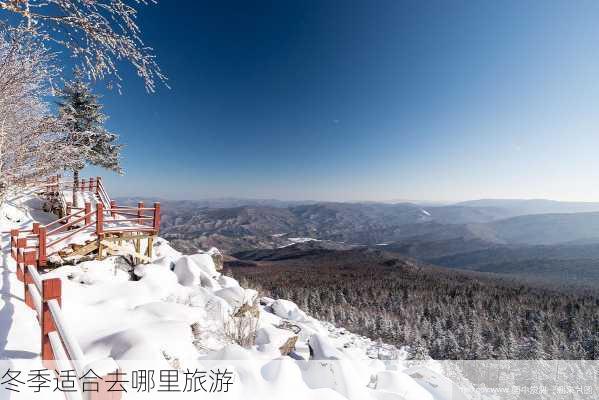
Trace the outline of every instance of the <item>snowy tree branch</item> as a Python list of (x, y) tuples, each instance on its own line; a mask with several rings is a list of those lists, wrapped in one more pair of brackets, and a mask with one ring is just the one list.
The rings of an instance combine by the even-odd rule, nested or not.
[(110, 76), (116, 78), (116, 84), (119, 89), (121, 78), (117, 65), (120, 60), (128, 60), (134, 67), (138, 75), (144, 82), (147, 91), (155, 92), (157, 83), (166, 83), (167, 79), (158, 64), (152, 48), (145, 45), (141, 37), (141, 31), (136, 21), (138, 16), (137, 8), (127, 3), (132, 2), (136, 5), (147, 5), (156, 1), (136, 0), (132, 1), (122, 0), (0, 0), (0, 9), (15, 14), (25, 21), (28, 30), (43, 40), (56, 43), (68, 49), (72, 56), (78, 59), (89, 78), (96, 80), (103, 79)]

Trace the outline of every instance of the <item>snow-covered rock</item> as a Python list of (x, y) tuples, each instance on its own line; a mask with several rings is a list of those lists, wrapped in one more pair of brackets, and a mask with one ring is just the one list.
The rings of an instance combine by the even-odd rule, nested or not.
[(204, 286), (215, 290), (221, 287), (215, 279), (217, 273), (214, 268), (211, 257), (206, 254), (197, 254), (192, 256), (183, 256), (175, 263), (174, 270), (180, 284), (184, 286)]
[(293, 332), (286, 330), (277, 328), (271, 325), (266, 325), (259, 328), (256, 333), (256, 344), (261, 352), (262, 351), (274, 352), (275, 353), (285, 344), (290, 337), (295, 336)]
[(239, 287), (239, 283), (234, 279), (225, 275), (221, 275), (217, 280), (220, 285), (224, 288), (231, 287)]
[(319, 334), (315, 334), (310, 337), (308, 343), (311, 350), (311, 358), (315, 360), (340, 360), (344, 358), (341, 352), (335, 348), (326, 336)]
[(279, 299), (273, 302), (272, 302), (271, 306), (275, 314), (280, 317), (286, 319), (293, 321), (299, 321), (297, 322), (307, 321), (308, 319), (307, 315), (301, 310), (299, 308), (296, 304), (291, 301), (282, 299)]
[(216, 267), (212, 257), (212, 254), (208, 253), (198, 253), (188, 256), (199, 268), (211, 277), (214, 278), (219, 275), (217, 271), (216, 272)]
[(237, 308), (244, 304), (252, 304), (255, 302), (257, 295), (257, 291), (250, 289), (244, 289), (239, 286), (233, 286), (226, 288), (215, 291), (213, 294), (223, 299), (233, 308)]
[(224, 267), (224, 257), (222, 253), (215, 247), (213, 247), (206, 253), (208, 254), (212, 257), (214, 264), (215, 268), (217, 271), (221, 271)]

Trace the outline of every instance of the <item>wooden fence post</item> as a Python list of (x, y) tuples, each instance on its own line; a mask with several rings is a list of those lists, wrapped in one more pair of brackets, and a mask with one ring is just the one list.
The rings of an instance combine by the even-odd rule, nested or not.
[(66, 217), (65, 223), (68, 224), (70, 220), (70, 216), (72, 212), (72, 202), (67, 202), (66, 205)]
[(38, 266), (45, 266), (46, 264), (47, 259), (46, 238), (47, 231), (45, 226), (43, 227), (39, 227), (38, 238)]
[(104, 215), (103, 204), (101, 203), (97, 203), (96, 208), (96, 233), (99, 237), (103, 235), (103, 225), (104, 221), (103, 220)]
[(114, 218), (116, 215), (116, 202), (115, 200), (111, 200), (110, 203), (111, 212), (111, 216)]
[(11, 229), (10, 233), (11, 237), (10, 246), (11, 244), (11, 255), (16, 262), (17, 258), (17, 240), (19, 233), (19, 229)]
[(33, 301), (33, 298), (29, 290), (28, 285), (33, 283), (33, 278), (29, 272), (28, 265), (34, 267), (36, 263), (35, 260), (35, 251), (29, 251), (24, 253), (23, 273), (24, 275), (24, 297), (26, 305), (30, 307), (31, 309), (35, 309), (35, 305)]
[(154, 235), (155, 234), (156, 236), (159, 232), (160, 228), (160, 203), (155, 201), (154, 205), (153, 224)]
[(93, 193), (95, 193), (94, 180), (93, 176), (92, 178), (91, 176), (89, 179), (89, 191)]
[(102, 244), (103, 234), (104, 214), (103, 205), (100, 201), (96, 206), (96, 233), (98, 240), (98, 259), (102, 260), (103, 256), (103, 248)]
[(85, 180), (84, 178), (80, 180), (80, 191), (83, 192), (85, 191)]
[(54, 356), (48, 334), (56, 330), (56, 328), (48, 303), (51, 300), (57, 300), (58, 304), (61, 305), (61, 282), (60, 278), (54, 278), (52, 279), (47, 279), (42, 281), (42, 302), (41, 325), (41, 358), (44, 365), (47, 369), (52, 369), (54, 365)]
[(140, 202), (142, 201), (138, 202), (138, 207), (137, 214), (138, 218), (137, 222), (138, 224), (142, 224), (143, 222), (143, 220), (141, 219), (144, 215), (142, 208), (144, 208), (144, 202)]
[(16, 248), (17, 256), (16, 260), (17, 266), (17, 277), (19, 281), (23, 281), (24, 280), (23, 273), (20, 267), (24, 260), (24, 254), (23, 256), (24, 249), (27, 245), (27, 239), (25, 238), (17, 238), (17, 244)]
[(98, 194), (100, 190), (101, 182), (101, 178), (102, 177), (98, 176), (96, 178), (96, 194)]
[(91, 203), (87, 202), (84, 205), (84, 217), (85, 215), (84, 221), (85, 225), (87, 225), (91, 223)]

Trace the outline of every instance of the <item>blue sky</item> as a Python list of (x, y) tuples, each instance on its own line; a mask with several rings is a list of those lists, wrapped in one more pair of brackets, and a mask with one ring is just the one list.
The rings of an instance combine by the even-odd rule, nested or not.
[(122, 96), (97, 87), (104, 95), (110, 128), (122, 136), (126, 176), (118, 177), (102, 172), (113, 195), (150, 195), (170, 198), (243, 197), (331, 200), (374, 200), (411, 199), (447, 201), (478, 198), (544, 198), (597, 201), (599, 196), (599, 3), (592, 1), (326, 1), (216, 2), (163, 0), (156, 6), (144, 8), (139, 19), (146, 42), (154, 47), (172, 88), (148, 95), (127, 65), (122, 67), (126, 80)]

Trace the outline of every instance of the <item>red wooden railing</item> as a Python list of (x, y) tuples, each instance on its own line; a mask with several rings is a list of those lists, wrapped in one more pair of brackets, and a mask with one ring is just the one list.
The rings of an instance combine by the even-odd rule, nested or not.
[(87, 400), (120, 400), (122, 392), (107, 391), (105, 383), (111, 375), (119, 374), (118, 365), (111, 359), (102, 361), (103, 366), (109, 361), (115, 368), (105, 376), (94, 375), (91, 380), (87, 379), (93, 369), (93, 364), (87, 364), (84, 355), (63, 314), (61, 306), (62, 300), (62, 287), (60, 278), (43, 279), (39, 274), (36, 267), (36, 251), (25, 251), (19, 247), (17, 257), (18, 261), (17, 268), (19, 280), (23, 281), (24, 291), (24, 297), (26, 305), (35, 311), (41, 328), (41, 358), (44, 365), (47, 369), (57, 371), (57, 379), (61, 379), (60, 371), (74, 370), (78, 379), (86, 378), (86, 385), (96, 385), (99, 391), (88, 392), (82, 391), (81, 384), (77, 384), (74, 391), (65, 391), (65, 397), (69, 400), (83, 400), (85, 394)]
[[(160, 227), (160, 203), (156, 202), (152, 207), (145, 207), (144, 202), (139, 202), (137, 207), (118, 206), (106, 193), (101, 178), (96, 178), (87, 180), (81, 178), (79, 188), (83, 191), (88, 191), (97, 195), (98, 201), (94, 210), (91, 203), (86, 202), (83, 208), (73, 207), (69, 201), (66, 206), (66, 215), (46, 225), (34, 223), (31, 230), (11, 229), (11, 250), (14, 259), (18, 262), (19, 249), (36, 251), (36, 266), (45, 266), (49, 257), (56, 254), (66, 246), (57, 246), (82, 232), (89, 234), (93, 238), (100, 240), (107, 234), (112, 234), (130, 232), (139, 232), (155, 235), (159, 233)], [(62, 181), (57, 177), (53, 177), (46, 185), (48, 191), (52, 190), (57, 193), (74, 187), (72, 182)]]
[[(46, 225), (34, 223), (31, 229), (11, 229), (10, 234), (10, 251), (17, 264), (17, 278), (23, 282), (25, 304), (36, 311), (41, 328), (41, 357), (46, 368), (62, 371), (75, 370), (80, 379), (88, 374), (84, 369), (84, 354), (72, 334), (61, 310), (62, 297), (61, 282), (60, 278), (43, 279), (38, 272), (38, 267), (46, 265), (48, 257), (59, 252), (61, 248), (59, 244), (84, 231), (100, 240), (107, 234), (129, 232), (144, 232), (157, 235), (160, 228), (160, 203), (154, 203), (152, 207), (146, 207), (142, 201), (135, 207), (119, 206), (108, 196), (100, 177), (87, 180), (82, 179), (77, 189), (94, 193), (99, 200), (94, 211), (91, 203), (86, 202), (83, 207), (73, 207), (69, 201), (66, 205), (64, 216)], [(121, 392), (110, 391), (105, 379), (111, 374), (86, 380), (86, 384), (96, 385), (99, 390), (86, 394), (86, 400), (121, 400)], [(45, 188), (46, 195), (59, 196), (62, 192), (73, 188), (73, 182), (60, 180), (60, 176), (54, 176), (37, 186)], [(79, 386), (77, 392), (65, 392), (66, 399), (81, 400), (83, 396)], [(118, 366), (112, 361), (114, 368), (112, 374), (119, 373)], [(102, 359), (102, 365), (106, 365), (107, 361)]]

